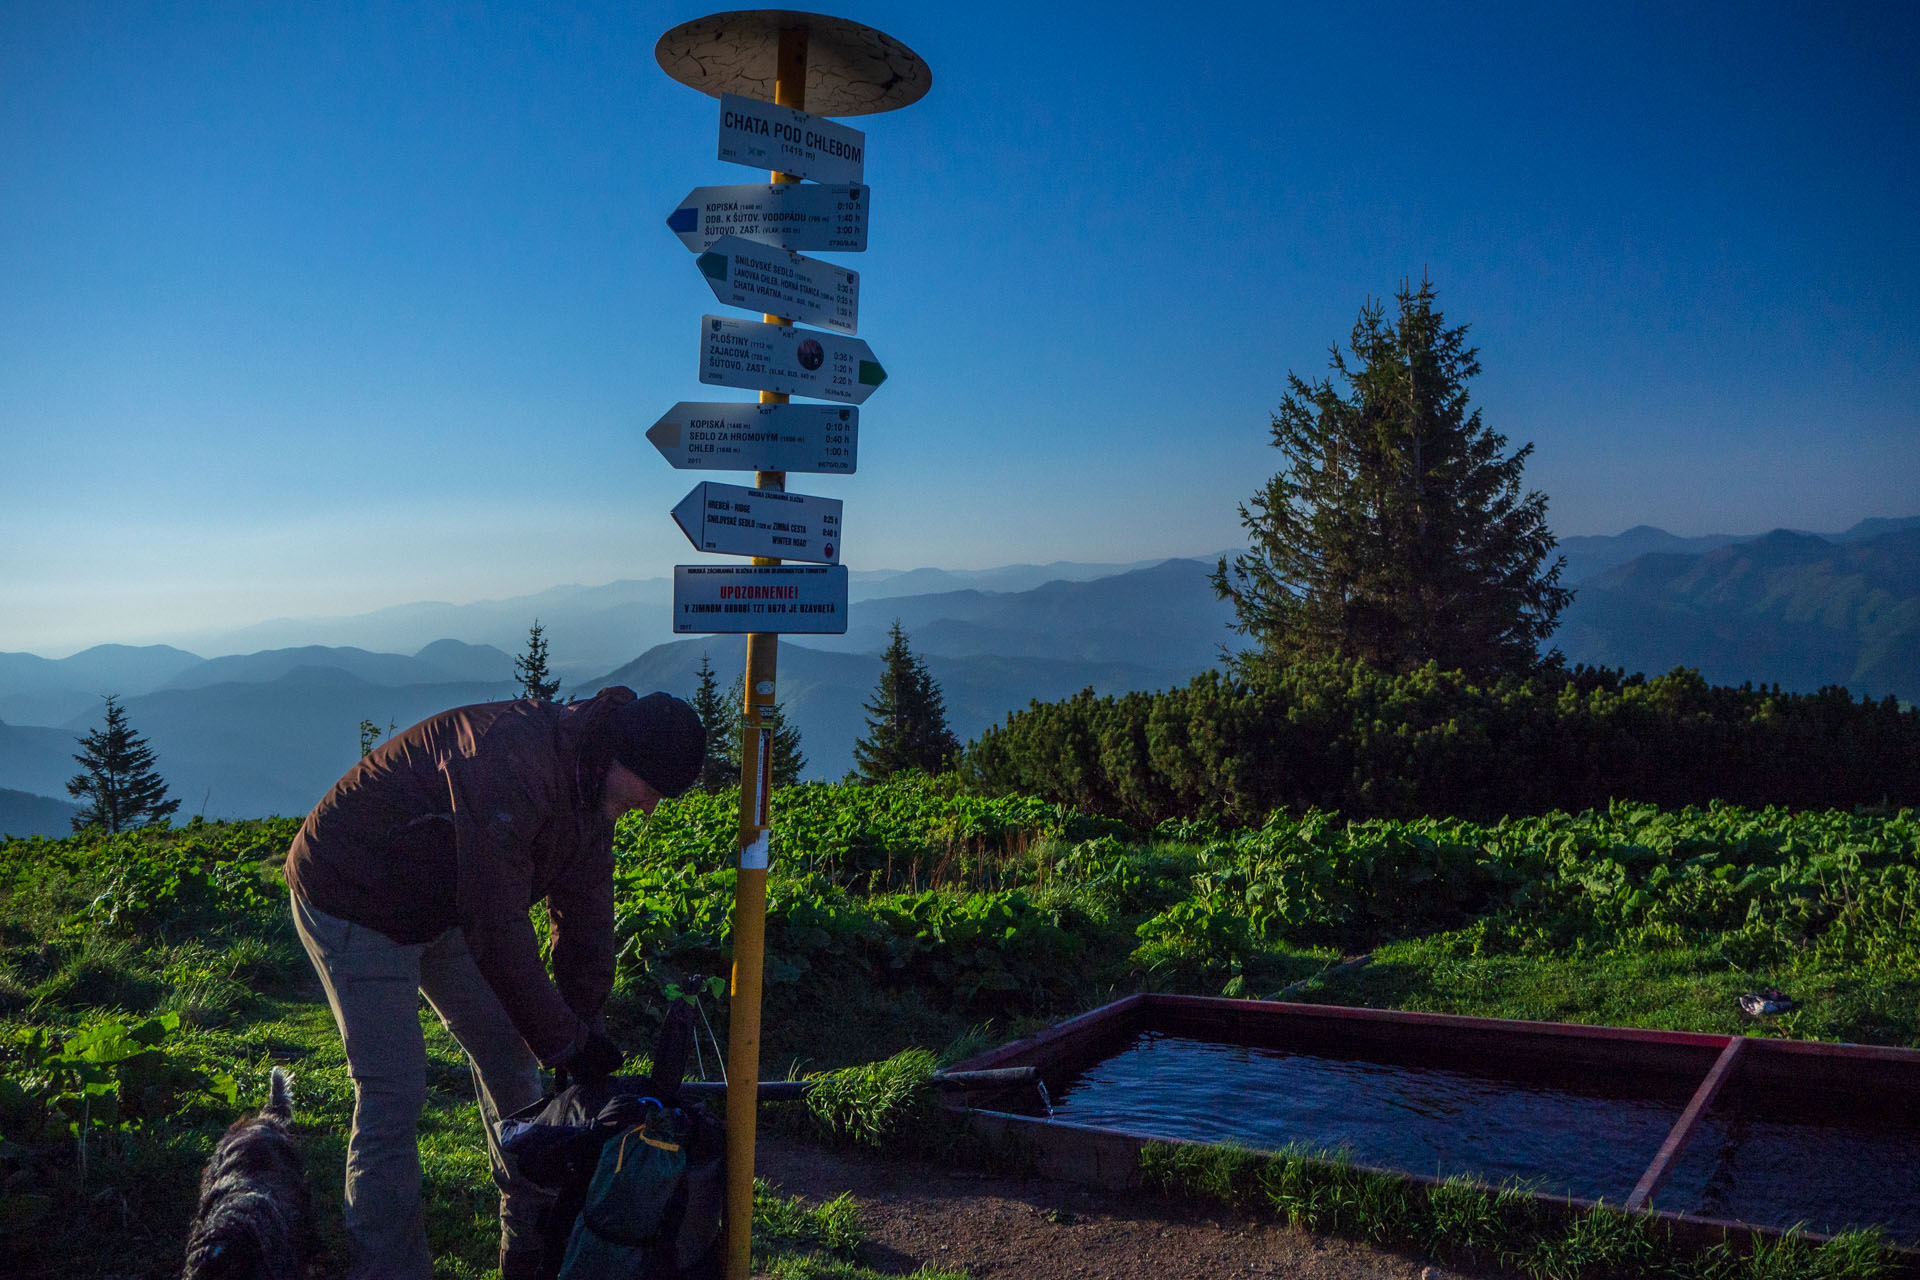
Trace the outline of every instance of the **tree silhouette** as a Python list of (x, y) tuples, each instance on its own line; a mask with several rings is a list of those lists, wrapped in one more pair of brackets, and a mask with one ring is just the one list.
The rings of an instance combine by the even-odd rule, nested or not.
[(948, 767), (960, 745), (946, 723), (942, 692), (912, 650), (897, 618), (891, 628), (889, 645), (883, 656), (882, 672), (872, 700), (865, 703), (867, 732), (854, 745), (857, 774), (866, 782), (879, 782), (907, 768), (933, 773)]
[(708, 655), (703, 652), (696, 689), (692, 704), (707, 734), (707, 752), (697, 784), (700, 791), (717, 792), (737, 784), (739, 777), (740, 728), (738, 711), (731, 708), (720, 692)]
[(549, 676), (547, 647), (542, 626), (536, 617), (530, 629), (526, 651), (515, 659), (515, 669), (522, 697), (550, 703), (557, 698), (560, 682), (558, 678)]
[(1358, 659), (1384, 671), (1405, 672), (1429, 662), (1485, 679), (1539, 666), (1539, 648), (1573, 594), (1557, 584), (1565, 560), (1555, 556), (1544, 494), (1522, 491), (1521, 474), (1532, 444), (1506, 454), (1507, 438), (1483, 426), (1478, 408), (1469, 412), (1466, 381), (1480, 371), (1476, 351), (1465, 344), (1466, 327), (1446, 328), (1430, 281), (1415, 290), (1403, 283), (1392, 323), (1380, 301), (1363, 306), (1350, 338), (1351, 365), (1336, 344), (1329, 366), (1346, 384), (1345, 395), (1328, 380), (1310, 384), (1294, 375), (1271, 427), (1288, 466), (1239, 510), (1250, 551), (1218, 562), (1212, 584), (1237, 610), (1236, 630), (1255, 639), (1258, 647), (1234, 659), (1241, 674), (1254, 679), (1293, 662), (1332, 658)]
[(167, 785), (154, 769), (155, 755), (145, 740), (133, 732), (115, 694), (105, 696), (105, 726), (78, 739), (83, 750), (72, 758), (86, 770), (66, 783), (69, 795), (86, 801), (80, 813), (71, 820), (75, 832), (96, 825), (112, 833), (160, 821), (178, 810), (179, 799), (166, 800)]

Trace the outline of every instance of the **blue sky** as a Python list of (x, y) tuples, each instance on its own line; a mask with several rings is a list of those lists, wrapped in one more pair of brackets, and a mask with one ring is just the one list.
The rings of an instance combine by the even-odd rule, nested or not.
[[(1527, 474), (1562, 536), (1653, 523), (1682, 534), (1842, 528), (1864, 517), (1920, 513), (1919, 19), (1913, 5), (858, 5), (832, 11), (884, 28), (928, 59), (934, 90), (911, 109), (864, 118), (874, 210), (870, 252), (840, 258), (862, 272), (861, 331), (891, 375), (863, 408), (859, 474), (789, 482), (845, 501), (844, 562), (859, 569), (1207, 555), (1238, 540), (1237, 504), (1280, 464), (1266, 427), (1289, 370), (1316, 377), (1363, 302), (1427, 272), (1451, 321), (1469, 323), (1485, 369), (1473, 392), (1489, 426), (1537, 448)], [(51, 653), (275, 617), (348, 613), (408, 600), (497, 598), (563, 583), (663, 576), (696, 556), (666, 514), (698, 477), (669, 469), (641, 435), (677, 399), (752, 399), (697, 381), (697, 317), (719, 308), (664, 218), (692, 186), (765, 180), (714, 158), (718, 104), (667, 79), (651, 57), (658, 35), (707, 5), (125, 4), (14, 0), (0, 15), (0, 648)]]

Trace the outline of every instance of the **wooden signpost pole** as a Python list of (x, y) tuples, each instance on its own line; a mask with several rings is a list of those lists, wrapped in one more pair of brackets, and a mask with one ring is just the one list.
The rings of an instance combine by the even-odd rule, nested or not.
[[(732, 926), (734, 960), (731, 989), (727, 1080), (740, 1086), (728, 1088), (726, 1110), (728, 1173), (727, 1204), (727, 1280), (748, 1280), (750, 1264), (766, 899), (772, 777), (773, 715), (777, 677), (778, 633), (749, 633), (747, 640), (739, 819), (740, 861)], [(808, 31), (789, 27), (779, 33), (775, 86), (775, 104), (804, 111)], [(754, 488), (785, 490), (784, 472), (756, 471)], [(787, 404), (789, 395), (761, 390), (761, 403)], [(769, 177), (774, 184), (798, 182), (798, 177), (774, 170)], [(765, 313), (765, 322), (786, 325), (792, 321)], [(776, 557), (752, 557), (755, 564), (778, 564)]]
[[(831, 199), (793, 202), (791, 210), (814, 229), (796, 232), (789, 217), (773, 228), (777, 244), (790, 233), (807, 246), (859, 250), (867, 243), (863, 134), (824, 117), (885, 112), (916, 102), (930, 87), (931, 71), (913, 51), (877, 30), (844, 19), (782, 10), (744, 10), (683, 23), (662, 37), (654, 53), (672, 78), (722, 100), (719, 158), (742, 163), (785, 163), (750, 203), (784, 208), (789, 198), (769, 194), (804, 179), (839, 185)], [(793, 558), (826, 562), (782, 568), (778, 557), (752, 555), (752, 565), (768, 567), (761, 583), (708, 586), (707, 566), (676, 566), (675, 630), (738, 631), (749, 618), (742, 723), (738, 877), (731, 929), (733, 960), (726, 1069), (726, 1277), (749, 1278), (779, 631), (844, 633), (846, 574), (838, 565), (839, 503), (803, 497), (807, 538), (792, 533), (775, 544)], [(819, 331), (797, 335), (708, 316), (702, 322), (702, 381), (759, 388), (760, 406), (788, 406), (790, 392), (857, 405), (885, 379), (885, 372), (864, 343)], [(791, 327), (795, 316), (852, 334), (857, 327), (858, 274), (794, 256), (783, 261), (725, 229), (711, 242), (696, 207), (684, 207), (668, 218), (723, 304), (787, 305), (789, 315), (764, 314), (765, 325)], [(757, 450), (755, 463), (849, 472), (855, 418), (759, 407), (757, 414), (782, 416), (799, 446), (774, 456)], [(680, 405), (647, 436), (675, 466), (691, 466), (698, 447), (718, 461), (715, 438), (736, 430), (731, 406)], [(748, 506), (735, 499), (718, 531), (694, 544), (738, 554), (762, 550)], [(674, 513), (683, 530), (706, 529), (714, 485), (701, 485)], [(786, 493), (786, 472), (756, 469), (755, 489)], [(745, 352), (756, 345), (771, 353), (743, 374)], [(775, 54), (771, 86), (765, 74), (767, 52)], [(757, 499), (768, 507), (796, 501)]]

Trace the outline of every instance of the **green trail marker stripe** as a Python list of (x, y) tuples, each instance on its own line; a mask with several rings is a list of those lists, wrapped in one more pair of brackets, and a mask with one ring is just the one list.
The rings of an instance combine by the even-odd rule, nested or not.
[(859, 360), (858, 380), (861, 385), (872, 386), (876, 387), (885, 381), (887, 375), (879, 363), (875, 361)]
[(697, 256), (696, 264), (704, 276), (717, 281), (724, 282), (728, 279), (729, 261), (725, 254), (709, 252)]

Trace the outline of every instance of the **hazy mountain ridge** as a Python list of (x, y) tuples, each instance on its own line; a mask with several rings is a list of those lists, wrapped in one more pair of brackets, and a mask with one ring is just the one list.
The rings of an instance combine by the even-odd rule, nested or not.
[(0, 787), (0, 836), (65, 836), (71, 833), (71, 820), (81, 811), (79, 806), (53, 798)]
[[(935, 643), (914, 642), (943, 687), (953, 728), (964, 740), (1032, 700), (1065, 697), (1089, 685), (1103, 693), (1179, 684), (1210, 664), (1228, 635), (1199, 561), (1171, 561), (1088, 583), (1057, 581), (1026, 592), (994, 592), (975, 588), (862, 602), (851, 609), (859, 653), (812, 648), (821, 637), (791, 637), (781, 647), (780, 698), (802, 730), (810, 777), (838, 778), (852, 766), (852, 742), (865, 730), (863, 705), (877, 682), (887, 629), (895, 615), (926, 621)], [(164, 686), (121, 697), (133, 727), (150, 741), (184, 818), (200, 811), (214, 817), (304, 812), (356, 758), (360, 720), (405, 727), (445, 707), (515, 695), (511, 655), (495, 647), (442, 638), (408, 656), (347, 646), (297, 646), (201, 660), (170, 676)], [(744, 664), (743, 636), (674, 639), (564, 682), (561, 695), (584, 696), (615, 682), (692, 694), (701, 651), (710, 652), (724, 687)], [(0, 784), (42, 794), (59, 791), (73, 771), (74, 738), (99, 722), (98, 698), (89, 695), (54, 728), (0, 725)], [(951, 644), (965, 652), (941, 653), (941, 620), (956, 613)], [(653, 635), (667, 633), (665, 607)], [(499, 679), (457, 678), (498, 671)]]
[[(372, 652), (352, 646), (328, 647), (316, 645), (213, 658), (181, 672), (161, 686), (165, 689), (192, 689), (227, 683), (262, 683), (275, 680), (301, 668), (323, 667), (345, 671), (372, 685), (395, 686), (456, 682), (464, 678), (459, 673), (424, 657)], [(490, 646), (474, 646), (455, 641), (440, 641), (423, 649), (452, 656), (458, 665), (473, 670), (475, 653), (492, 657), (486, 679), (505, 680), (513, 679), (513, 657)]]
[[(98, 726), (100, 694), (119, 693), (135, 729), (151, 740), (184, 817), (302, 813), (356, 758), (360, 720), (403, 727), (448, 706), (514, 695), (512, 654), (522, 650), (534, 600), (557, 652), (568, 615), (614, 635), (668, 635), (667, 608), (642, 599), (660, 583), (621, 583), (602, 588), (569, 588), (485, 606), (512, 622), (503, 646), (441, 636), (402, 652), (311, 643), (207, 659), (171, 646), (104, 645), (59, 660), (0, 653), (0, 786), (43, 798), (63, 796), (79, 734)], [(848, 770), (892, 621), (898, 617), (943, 690), (951, 724), (963, 742), (1015, 710), (1091, 688), (1102, 694), (1179, 684), (1217, 662), (1233, 614), (1206, 583), (1213, 561), (1173, 559), (1090, 579), (1060, 577), (1018, 590), (994, 590), (986, 583), (1027, 581), (1044, 567), (1010, 565), (1002, 577), (934, 570), (872, 573), (870, 589), (917, 582), (940, 590), (855, 596), (846, 637), (789, 636), (780, 650), (780, 698), (802, 733), (811, 777), (838, 777)], [(1561, 545), (1595, 566), (1554, 638), (1569, 659), (1655, 673), (1688, 664), (1719, 683), (1775, 683), (1799, 691), (1840, 683), (1860, 693), (1920, 696), (1920, 518), (1866, 521), (1832, 538), (1781, 531), (1751, 539), (1683, 539), (1644, 526), (1609, 539), (1568, 539)], [(743, 665), (744, 638), (700, 635), (629, 647), (619, 660), (564, 670), (562, 696), (587, 695), (610, 682), (691, 694), (702, 651), (709, 654), (724, 689)], [(454, 606), (420, 605), (344, 620), (368, 627), (392, 615), (413, 626)], [(655, 611), (658, 621), (638, 633), (625, 628)]]
[[(513, 653), (523, 652), (530, 624), (537, 617), (545, 628), (551, 667), (565, 679), (577, 680), (627, 662), (646, 638), (671, 634), (672, 578), (667, 576), (589, 586), (569, 584), (522, 596), (465, 603), (415, 602), (348, 616), (269, 620), (247, 626), (173, 638), (196, 653), (233, 655), (314, 646), (361, 648), (372, 652), (421, 654), (420, 650), (448, 637)], [(1014, 565), (982, 570), (852, 570), (849, 602), (968, 590), (991, 594), (1021, 592), (1053, 581), (1088, 581), (1155, 565), (1159, 560), (1124, 565), (1063, 562)], [(7, 683), (0, 672), (0, 694)]]
[[(1012, 657), (997, 654), (965, 657), (923, 655), (932, 676), (940, 686), (950, 728), (964, 743), (1034, 700), (1049, 701), (1072, 696), (1088, 686), (1103, 695), (1182, 684), (1198, 670), (1160, 670), (1127, 663)], [(838, 779), (853, 768), (853, 743), (866, 732), (864, 704), (871, 699), (881, 673), (880, 653), (839, 653), (815, 649), (808, 643), (818, 637), (794, 637), (783, 640), (778, 653), (778, 698), (791, 722), (801, 727), (808, 777)], [(662, 688), (690, 697), (703, 653), (708, 658), (724, 691), (744, 667), (744, 636), (694, 637), (658, 646), (591, 685), (625, 684), (637, 689)]]
[(1583, 583), (1555, 638), (1569, 660), (1656, 673), (1678, 666), (1694, 667), (1713, 683), (1775, 683), (1795, 692), (1842, 684), (1857, 695), (1920, 698), (1920, 521), (1885, 522), (1897, 528), (1839, 542), (1784, 530), (1694, 555), (1663, 553), (1644, 555), (1601, 573)]
[[(1611, 569), (1646, 555), (1699, 556), (1729, 545), (1753, 541), (1768, 534), (1716, 534), (1684, 538), (1653, 526), (1639, 525), (1613, 536), (1574, 536), (1559, 539), (1557, 552), (1567, 560), (1561, 585), (1578, 585)], [(1850, 543), (1920, 526), (1920, 516), (1897, 518), (1868, 518), (1838, 533), (1811, 533), (1799, 530), (1787, 531), (1833, 543)]]

